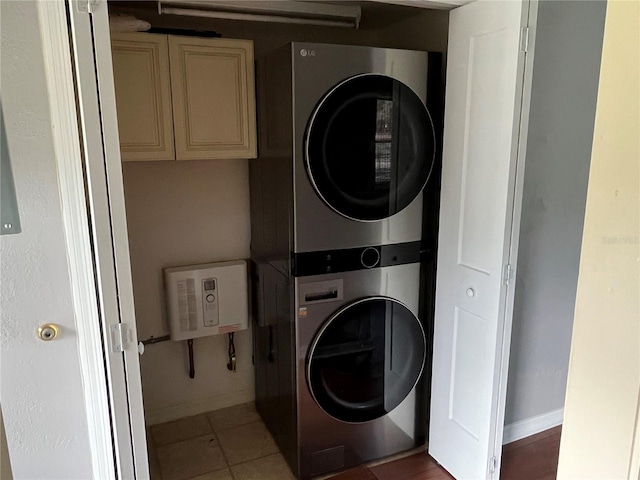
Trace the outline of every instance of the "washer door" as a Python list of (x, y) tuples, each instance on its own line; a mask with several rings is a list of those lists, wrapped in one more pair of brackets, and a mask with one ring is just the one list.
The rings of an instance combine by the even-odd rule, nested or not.
[(428, 179), (434, 162), (435, 150), (435, 132), (429, 113), (421, 100), (409, 87), (397, 80), (381, 75), (366, 74), (350, 78), (337, 85), (319, 102), (308, 125), (305, 146), (305, 163), (310, 180), (319, 196), (336, 212), (353, 220), (374, 221), (391, 216), (408, 206), (422, 190)]
[(419, 320), (406, 306), (388, 297), (371, 297), (351, 303), (337, 312), (323, 325), (310, 347), (307, 359), (307, 381), (311, 394), (317, 403), (326, 413), (339, 420), (351, 423), (366, 422), (380, 417), (391, 411), (404, 400), (416, 384), (422, 372), (426, 350), (424, 332)]

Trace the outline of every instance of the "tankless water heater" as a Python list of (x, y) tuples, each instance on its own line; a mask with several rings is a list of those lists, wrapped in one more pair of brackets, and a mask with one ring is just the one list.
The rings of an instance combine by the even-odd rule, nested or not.
[(211, 335), (229, 333), (248, 328), (248, 293), (246, 260), (224, 262), (171, 268), (164, 269), (168, 320), (171, 340), (184, 340)]

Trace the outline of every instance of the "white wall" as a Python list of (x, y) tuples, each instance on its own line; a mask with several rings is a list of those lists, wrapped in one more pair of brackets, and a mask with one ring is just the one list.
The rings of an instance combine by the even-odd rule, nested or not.
[[(61, 211), (48, 107), (48, 101), (36, 6), (32, 1), (1, 1), (0, 6), (2, 101), (23, 232), (19, 234), (0, 238), (0, 263), (2, 274), (0, 292), (2, 305), (0, 326), (1, 374), (0, 399), (14, 478), (85, 479), (92, 477), (86, 413), (84, 403), (61, 215)], [(36, 339), (36, 331), (39, 325), (48, 321), (62, 326), (60, 338), (49, 344)]]
[[(539, 3), (525, 173), (510, 364), (505, 421), (507, 425), (537, 418), (534, 428), (544, 428), (561, 421), (566, 384), (587, 186), (592, 143), (605, 11), (605, 1), (544, 1)], [(513, 433), (507, 428), (506, 437)]]
[(593, 148), (579, 276), (564, 422), (560, 451), (558, 479), (637, 479), (639, 474), (640, 446), (635, 444), (635, 465), (631, 469), (631, 456), (640, 400), (640, 145), (638, 138), (640, 125), (640, 3), (616, 0), (608, 2)]
[[(247, 160), (234, 160), (139, 162), (124, 163), (123, 169), (138, 336), (140, 340), (168, 334), (162, 268), (248, 258), (250, 237), (248, 167)], [(140, 360), (147, 423), (152, 424), (252, 400), (254, 384), (251, 331), (236, 332), (237, 371), (233, 373), (227, 369), (227, 335), (195, 339), (194, 346), (196, 379), (188, 378), (188, 362), (186, 342), (165, 342), (149, 345)]]
[(4, 423), (0, 410), (0, 479), (5, 480), (12, 480), (13, 478), (8, 450), (4, 425)]

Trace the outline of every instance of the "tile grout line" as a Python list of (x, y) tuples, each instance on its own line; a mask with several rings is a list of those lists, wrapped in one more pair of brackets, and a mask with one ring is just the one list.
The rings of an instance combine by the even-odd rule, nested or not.
[(209, 415), (210, 412), (205, 412), (205, 416), (218, 445), (226, 465), (227, 470), (228, 470), (232, 480), (235, 480), (235, 475), (234, 475), (230, 464), (219, 437)]
[[(257, 460), (266, 458), (275, 455), (283, 455), (276, 443), (277, 451), (270, 453), (257, 457), (245, 460), (234, 464), (233, 467), (246, 464)], [(258, 420), (228, 427), (227, 427), (220, 430), (229, 430), (231, 429), (245, 426), (259, 423), (263, 425), (273, 440), (275, 445), (275, 440), (266, 426), (262, 418)], [(227, 459), (221, 444), (220, 444), (225, 460), (228, 463), (229, 469), (234, 479), (235, 480), (235, 476), (231, 470), (232, 465), (230, 465)], [(209, 417), (207, 416), (210, 424), (215, 433), (215, 429), (211, 423)], [(219, 438), (216, 432), (216, 437), (219, 442)]]
[[(206, 475), (212, 473), (219, 472), (224, 469), (227, 470), (232, 480), (237, 480), (236, 476), (232, 470), (232, 466), (221, 442), (220, 432), (255, 424), (261, 424), (267, 431), (275, 444), (275, 441), (259, 414), (257, 420), (230, 426), (218, 430), (214, 427), (214, 423), (210, 414), (218, 410), (207, 412), (192, 416), (193, 418), (204, 414), (206, 423), (202, 426), (208, 425), (210, 432), (201, 435), (197, 435), (180, 440), (167, 443), (159, 447), (166, 447), (176, 445), (197, 439), (214, 438), (220, 451), (225, 467), (201, 473), (200, 475)], [(276, 451), (269, 453), (263, 454), (257, 457), (244, 460), (233, 465), (234, 467), (251, 463), (263, 459), (280, 455), (282, 457), (282, 453), (276, 443)], [(149, 442), (153, 447), (155, 458), (158, 459), (158, 446), (149, 427)], [(164, 473), (158, 460), (158, 471), (160, 478), (159, 480), (164, 480)], [(170, 423), (182, 420), (180, 419), (164, 423)]]
[[(243, 465), (262, 459), (276, 455), (283, 455), (276, 443), (276, 451), (264, 455), (239, 462), (234, 464), (233, 467)], [(221, 430), (229, 430), (231, 429), (259, 423), (263, 425), (273, 440), (275, 445), (275, 440), (266, 426), (263, 419), (258, 415), (258, 420), (231, 426), (220, 429)], [(236, 479), (235, 475), (232, 470), (232, 466), (229, 462), (223, 449), (218, 436), (217, 431), (214, 427), (208, 414), (209, 412), (206, 415), (210, 425), (215, 434), (228, 467), (231, 475), (234, 480)]]
[(276, 455), (281, 455), (281, 453), (279, 450), (276, 452), (274, 452), (263, 456), (250, 459), (234, 464), (233, 466), (238, 466), (253, 462), (257, 460), (263, 459)]
[[(189, 437), (184, 439), (167, 443), (160, 445), (161, 448), (173, 446), (199, 439), (210, 438), (213, 436), (217, 443), (217, 447), (220, 451), (225, 463), (225, 467), (213, 470), (209, 470), (198, 475), (197, 476), (218, 472), (222, 470), (227, 469), (231, 475), (233, 480), (236, 480), (230, 469), (229, 463), (223, 450), (218, 437), (208, 415), (208, 412), (183, 418), (197, 417), (204, 415), (206, 420), (206, 424), (208, 424), (210, 431), (206, 433)], [(161, 478), (160, 480), (164, 480), (164, 477), (162, 469), (162, 465), (158, 461)], [(156, 457), (158, 457), (157, 447), (155, 439), (151, 438), (154, 444)], [(169, 422), (165, 422), (165, 424), (180, 421), (180, 419)], [(191, 480), (192, 477), (183, 479), (186, 480)], [(164, 425), (163, 423), (158, 425)]]

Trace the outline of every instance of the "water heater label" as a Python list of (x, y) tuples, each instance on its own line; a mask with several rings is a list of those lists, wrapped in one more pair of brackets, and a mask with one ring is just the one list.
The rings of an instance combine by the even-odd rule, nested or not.
[(180, 330), (184, 332), (197, 330), (197, 305), (195, 279), (191, 278), (190, 279), (178, 280), (177, 285), (179, 314), (180, 320)]

